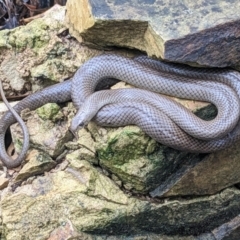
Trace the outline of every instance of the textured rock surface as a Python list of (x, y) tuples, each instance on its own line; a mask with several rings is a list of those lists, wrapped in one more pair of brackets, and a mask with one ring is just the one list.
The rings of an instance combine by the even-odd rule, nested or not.
[(170, 61), (185, 62), (196, 64), (219, 67), (232, 66), (239, 66), (240, 62), (239, 53), (240, 34), (239, 25), (240, 4), (238, 0), (227, 1), (223, 0), (209, 1), (193, 1), (143, 0), (117, 1), (103, 0), (99, 1), (91, 0), (69, 0), (67, 3), (67, 20), (70, 27), (71, 34), (81, 41), (96, 47), (103, 48), (114, 46), (133, 48), (145, 51), (151, 56), (156, 56)]
[(68, 225), (73, 229), (94, 234), (107, 234), (111, 233), (118, 234), (139, 234), (146, 231), (155, 233), (178, 234), (185, 235), (198, 234), (204, 231), (208, 231), (236, 216), (236, 213), (239, 209), (240, 191), (235, 189), (228, 189), (217, 195), (210, 197), (204, 197), (197, 199), (164, 201), (161, 203), (152, 203), (131, 197), (124, 193), (107, 177), (91, 166), (87, 161), (71, 160), (69, 165), (64, 171), (60, 170), (35, 179), (31, 183), (27, 183), (18, 188), (13, 192), (9, 191), (2, 196), (1, 207), (2, 205), (2, 217), (3, 225), (5, 229), (6, 239), (21, 239), (24, 237), (28, 239), (46, 239), (55, 230), (62, 226)]
[[(101, 128), (92, 123), (78, 133), (79, 139), (75, 141), (67, 129), (74, 112), (72, 103), (65, 104), (48, 104), (34, 111), (23, 110), (22, 115), (30, 131), (31, 149), (23, 166), (13, 170), (4, 169), (0, 173), (0, 202), (1, 206), (0, 217), (0, 230), (2, 239), (10, 240), (21, 239), (46, 240), (52, 239), (129, 240), (149, 239), (158, 240), (219, 240), (237, 236), (239, 232), (238, 216), (240, 211), (240, 190), (231, 185), (240, 182), (238, 172), (238, 150), (237, 145), (224, 152), (207, 156), (182, 153), (158, 144), (143, 133), (138, 127), (132, 126), (117, 129)], [(9, 31), (0, 31), (0, 76), (4, 78), (5, 86), (9, 95), (20, 94), (30, 90), (34, 90), (69, 77), (86, 60), (100, 53), (82, 46), (67, 35), (66, 27), (63, 22), (64, 8), (55, 7), (52, 11), (53, 18), (47, 17), (37, 20), (26, 26)], [(22, 140), (18, 126), (13, 126), (13, 135), (17, 152), (20, 148)], [(205, 105), (190, 101), (180, 101), (193, 111)], [(211, 117), (216, 113), (209, 106), (207, 111), (201, 111), (202, 116)], [(161, 198), (152, 198), (154, 191), (162, 186)], [(119, 50), (115, 52), (134, 57), (134, 52)], [(7, 62), (12, 66), (11, 75), (6, 66)], [(11, 82), (12, 77), (20, 80)], [(21, 34), (21, 39), (16, 37)]]
[(189, 195), (202, 195), (213, 194), (217, 192), (226, 187), (239, 183), (240, 177), (239, 166), (240, 168), (239, 153), (239, 142), (237, 142), (230, 147), (226, 149), (210, 155), (206, 157), (200, 162), (191, 168), (182, 175), (175, 179), (174, 185), (170, 185), (170, 180), (168, 181), (169, 185), (166, 183), (159, 187), (158, 191), (153, 192), (158, 195), (168, 196)]
[[(137, 235), (148, 231), (151, 240), (151, 234), (168, 239), (196, 239), (191, 235), (200, 235), (204, 232), (209, 232), (237, 216), (240, 209), (239, 201), (240, 195), (239, 190), (233, 188), (214, 195), (187, 199), (152, 200), (146, 195), (153, 185), (157, 186), (162, 179), (166, 179), (170, 176), (179, 176), (179, 169), (184, 168), (186, 164), (201, 164), (200, 158), (181, 153), (159, 145), (144, 134), (139, 128), (134, 126), (115, 129), (102, 129), (91, 123), (88, 128), (79, 132), (80, 139), (76, 142), (67, 142), (66, 147), (69, 152), (62, 163), (55, 168), (49, 156), (47, 161), (39, 161), (38, 156), (42, 154), (33, 149), (30, 159), (14, 177), (2, 197), (2, 218), (6, 239), (12, 240), (18, 236), (26, 236), (30, 239), (47, 239), (49, 235), (53, 238), (59, 235), (77, 237), (86, 235), (81, 232), (89, 233), (85, 236), (92, 240), (94, 235), (105, 234), (119, 235), (116, 239), (126, 239), (125, 234)], [(53, 125), (53, 129), (58, 127), (59, 121), (55, 121), (57, 116), (62, 116), (64, 111), (71, 118), (69, 104), (52, 117), (52, 114), (44, 115), (44, 120), (33, 112), (29, 115), (27, 123), (33, 119), (38, 129), (44, 128), (46, 122)], [(34, 175), (43, 173), (50, 170), (44, 177), (34, 177)], [(55, 109), (55, 104), (51, 108), (48, 104), (40, 109)], [(37, 138), (32, 137), (31, 140), (33, 147)], [(14, 187), (16, 183), (24, 181), (18, 188)], [(40, 131), (41, 136), (47, 136), (45, 132)], [(176, 237), (167, 237), (168, 233)], [(38, 109), (36, 112), (47, 112)], [(93, 163), (97, 168), (93, 167), (89, 162)], [(206, 239), (206, 233), (204, 235), (202, 239)], [(48, 148), (45, 152), (51, 152)], [(33, 126), (30, 132), (34, 131)], [(42, 138), (38, 134), (38, 139)]]
[[(68, 108), (66, 107), (55, 116), (54, 120), (51, 119), (52, 115), (39, 115), (34, 112), (24, 112), (23, 118), (27, 120), (26, 124), (29, 130), (29, 135), (31, 139), (33, 147), (40, 149), (48, 153), (52, 157), (56, 157), (62, 153), (65, 148), (64, 143), (68, 141), (73, 139), (73, 135), (69, 132), (68, 127), (68, 122), (66, 121), (66, 117), (64, 117), (64, 110)], [(20, 125), (16, 124), (12, 126), (12, 130), (16, 133), (13, 138), (17, 152), (19, 152), (21, 148), (23, 139), (22, 138), (21, 130)], [(53, 106), (52, 109), (56, 109), (56, 104), (48, 104), (39, 109), (37, 112), (43, 112), (42, 108), (49, 108), (49, 106)]]
[[(138, 127), (127, 127), (115, 129), (106, 129), (98, 128), (94, 124), (87, 126), (97, 142), (96, 146), (100, 163), (100, 165), (108, 169), (112, 174), (116, 175), (126, 189), (143, 194), (150, 192), (151, 196), (177, 196), (213, 194), (227, 187), (235, 184), (239, 182), (240, 178), (238, 170), (238, 143), (227, 149), (218, 153), (212, 154), (206, 157), (202, 155), (184, 153), (169, 148), (157, 143), (144, 134)], [(214, 109), (208, 106), (205, 111), (199, 111), (198, 114), (203, 116), (208, 119), (215, 115)]]
[(195, 163), (201, 159), (201, 158), (193, 154), (182, 153), (176, 150), (170, 149), (159, 144), (152, 140), (137, 127), (133, 126), (127, 126), (127, 127), (116, 129), (118, 130), (109, 129), (108, 134), (102, 138), (103, 137), (97, 138), (98, 146), (97, 144), (97, 149), (100, 165), (107, 169), (118, 177), (122, 181), (125, 188), (134, 192), (145, 194), (154, 189), (167, 178), (169, 177), (169, 171), (173, 175), (177, 172), (188, 162)]
[(50, 157), (50, 156), (45, 153), (42, 152), (35, 149), (31, 151), (30, 152), (26, 158), (26, 162), (27, 162), (19, 172), (15, 179), (14, 180), (15, 182), (19, 182), (25, 180), (30, 177), (33, 176), (42, 174), (47, 171), (49, 171), (54, 167), (56, 166), (56, 162), (53, 161)]
[(0, 190), (1, 190), (7, 187), (8, 186), (9, 180), (9, 179), (5, 177), (7, 176), (3, 176), (6, 174), (1, 174), (0, 177)]
[(44, 18), (40, 18), (24, 26), (10, 30), (6, 30), (0, 31), (0, 73), (6, 95), (20, 95), (29, 91), (35, 91), (46, 86), (63, 80), (71, 77), (81, 64), (91, 57), (100, 53), (99, 52), (83, 47), (68, 35), (68, 31), (64, 23), (65, 7), (63, 7), (56, 5), (46, 14)]

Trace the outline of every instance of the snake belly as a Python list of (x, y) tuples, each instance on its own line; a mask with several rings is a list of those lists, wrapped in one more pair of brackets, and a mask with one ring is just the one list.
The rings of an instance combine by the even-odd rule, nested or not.
[[(240, 138), (239, 107), (240, 92), (239, 81), (239, 73), (231, 70), (213, 69), (198, 69), (170, 63), (164, 63), (144, 57), (139, 57), (134, 60), (115, 55), (103, 55), (94, 58), (87, 62), (77, 71), (72, 80), (52, 86), (41, 91), (33, 94), (18, 103), (14, 108), (18, 113), (25, 108), (33, 110), (49, 102), (64, 102), (72, 99), (74, 104), (79, 111), (86, 105), (92, 101), (101, 103), (102, 99), (104, 103), (97, 112), (94, 120), (99, 124), (103, 126), (122, 126), (130, 124), (136, 124), (157, 141), (177, 149), (192, 152), (200, 152), (204, 153), (216, 151), (224, 148)], [(157, 100), (149, 103), (149, 97), (143, 97), (151, 92), (137, 94), (129, 92), (133, 98), (125, 100), (121, 100), (121, 94), (117, 93), (119, 96), (115, 102), (115, 96), (112, 92), (113, 97), (108, 98), (109, 93), (113, 90), (108, 90), (108, 93), (103, 92), (98, 96), (93, 94), (96, 88), (102, 80), (107, 81), (107, 79), (115, 79), (124, 80), (131, 84), (141, 88), (156, 92), (160, 91), (165, 94), (185, 98), (211, 102), (217, 106), (218, 110), (218, 116), (212, 121), (206, 122), (198, 118), (181, 106), (176, 106), (181, 109), (183, 116), (180, 120), (179, 116), (175, 117), (176, 109), (174, 114), (167, 113), (173, 108), (164, 104), (164, 110), (155, 106), (161, 104)], [(16, 121), (11, 113), (7, 112), (0, 121), (0, 158), (7, 167), (12, 168), (20, 165), (24, 158), (28, 149), (28, 143), (23, 142), (23, 148), (18, 158), (14, 161), (7, 155), (4, 144), (4, 138), (7, 128)], [(198, 127), (197, 133), (195, 133), (195, 122)], [(84, 101), (89, 98), (93, 99), (88, 103)], [(194, 137), (185, 132), (193, 132)], [(75, 119), (78, 123), (78, 114)], [(189, 123), (185, 119), (191, 119)], [(208, 130), (204, 133), (204, 129)]]

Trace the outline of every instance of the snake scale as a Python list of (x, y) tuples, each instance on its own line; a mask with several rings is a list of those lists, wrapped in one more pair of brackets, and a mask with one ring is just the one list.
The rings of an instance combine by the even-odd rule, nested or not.
[[(79, 128), (87, 124), (93, 118), (100, 126), (122, 126), (132, 124), (136, 124), (152, 138), (168, 146), (184, 151), (204, 153), (213, 152), (225, 148), (240, 138), (240, 123), (239, 119), (240, 111), (240, 74), (234, 70), (222, 69), (195, 68), (183, 65), (158, 61), (142, 56), (132, 59), (112, 54), (108, 54), (95, 57), (83, 64), (72, 79), (46, 88), (27, 97), (18, 103), (14, 108), (18, 114), (25, 108), (33, 110), (47, 103), (53, 102), (58, 103), (72, 100), (78, 111), (71, 124), (70, 130), (74, 132)], [(163, 94), (177, 97), (211, 102), (219, 109), (216, 118), (210, 121), (203, 121), (185, 108), (168, 97), (153, 92), (159, 92)], [(25, 157), (29, 146), (28, 138), (24, 138), (22, 151), (14, 162), (6, 152), (4, 140), (6, 132), (10, 126), (17, 121), (13, 114), (8, 110), (0, 120), (0, 159), (9, 168), (19, 166)], [(94, 91), (117, 80), (125, 81), (141, 89), (127, 89)]]

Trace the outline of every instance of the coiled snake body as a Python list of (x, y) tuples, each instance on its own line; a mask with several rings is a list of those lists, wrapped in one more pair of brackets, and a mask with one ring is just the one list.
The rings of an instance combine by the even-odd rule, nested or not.
[[(101, 126), (122, 126), (130, 124), (136, 124), (157, 141), (174, 148), (185, 151), (206, 153), (216, 151), (224, 148), (240, 138), (240, 124), (239, 120), (240, 110), (240, 92), (239, 73), (233, 70), (211, 69), (201, 69), (153, 60), (146, 57), (139, 57), (134, 60), (115, 55), (103, 55), (91, 59), (78, 70), (72, 79), (47, 88), (31, 95), (19, 102), (14, 108), (19, 113), (26, 108), (33, 110), (49, 102), (65, 102), (71, 99), (78, 111), (72, 122), (70, 129), (75, 132), (78, 127), (86, 124), (93, 118)], [(173, 102), (170, 98), (153, 93), (148, 90), (178, 97), (211, 102), (218, 107), (218, 115), (213, 121), (203, 121), (177, 103)], [(0, 121), (0, 158), (7, 167), (12, 168), (20, 165), (28, 150), (28, 141), (23, 142), (22, 151), (16, 160), (12, 160), (6, 152), (4, 142), (5, 134), (9, 126), (17, 121), (9, 110)], [(126, 89), (122, 90), (105, 90), (94, 93), (95, 89), (99, 87), (102, 81), (107, 84), (112, 79), (123, 80), (133, 85), (147, 90)]]

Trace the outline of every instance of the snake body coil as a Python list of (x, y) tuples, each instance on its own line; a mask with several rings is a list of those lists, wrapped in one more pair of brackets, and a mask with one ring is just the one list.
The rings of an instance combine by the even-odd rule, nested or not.
[[(71, 99), (78, 110), (78, 114), (74, 117), (71, 128), (74, 132), (79, 126), (85, 124), (95, 116), (95, 121), (99, 124), (105, 126), (121, 126), (129, 124), (136, 124), (152, 137), (162, 143), (174, 148), (191, 152), (211, 152), (225, 148), (240, 138), (240, 124), (239, 120), (240, 110), (240, 92), (239, 73), (231, 70), (211, 69), (198, 69), (180, 65), (160, 62), (142, 56), (133, 60), (115, 55), (103, 55), (94, 58), (83, 65), (76, 73), (72, 81), (67, 81), (50, 87), (29, 96), (17, 104), (14, 108), (18, 113), (25, 108), (35, 109), (49, 102), (64, 102)], [(206, 122), (198, 118), (179, 104), (175, 103), (167, 97), (158, 95), (147, 90), (184, 98), (210, 102), (218, 107), (218, 115), (214, 120)], [(24, 140), (22, 152), (14, 162), (7, 154), (4, 145), (4, 138), (7, 128), (16, 121), (11, 113), (7, 112), (0, 121), (0, 158), (6, 166), (11, 168), (19, 165), (25, 156), (28, 149), (28, 144)], [(122, 80), (145, 90), (128, 89), (120, 90), (106, 90), (93, 93), (100, 82), (107, 79), (115, 79)]]

